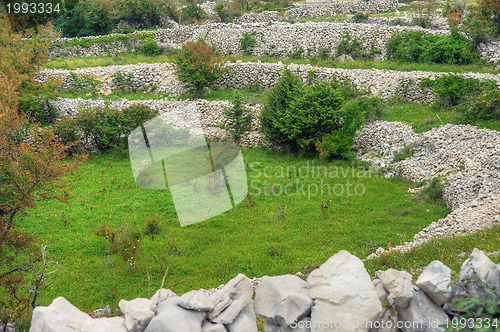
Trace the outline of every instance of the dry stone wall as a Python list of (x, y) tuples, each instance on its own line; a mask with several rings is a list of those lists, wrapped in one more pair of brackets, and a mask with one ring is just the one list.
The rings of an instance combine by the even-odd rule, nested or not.
[[(52, 108), (62, 116), (76, 117), (83, 107), (88, 107), (97, 108), (108, 107), (119, 110), (126, 108), (135, 104), (139, 104), (148, 106), (158, 111), (160, 117), (167, 116), (168, 112), (181, 108), (188, 110), (193, 109), (200, 117), (200, 122), (205, 136), (211, 139), (220, 138), (230, 138), (227, 132), (219, 127), (219, 124), (229, 125), (228, 119), (224, 116), (223, 111), (232, 105), (227, 101), (209, 101), (201, 99), (193, 100), (170, 100), (166, 99), (160, 100), (146, 100), (130, 101), (126, 99), (117, 100), (107, 104), (102, 100), (66, 99), (59, 99), (48, 102)], [(258, 119), (262, 105), (246, 105), (252, 114), (253, 121), (251, 130), (242, 137), (240, 144), (244, 147), (271, 146), (263, 139), (262, 134), (258, 131), (259, 125)]]
[[(153, 34), (155, 39), (160, 45), (179, 48), (182, 43), (188, 41), (194, 41), (202, 38), (218, 49), (221, 54), (243, 54), (240, 42), (244, 33), (254, 34), (256, 44), (251, 53), (255, 56), (271, 55), (284, 57), (297, 56), (309, 57), (319, 56), (326, 50), (332, 56), (336, 56), (336, 47), (347, 33), (353, 38), (357, 39), (367, 53), (373, 46), (382, 52), (382, 59), (386, 53), (386, 43), (393, 34), (398, 32), (417, 31), (439, 35), (449, 34), (448, 30), (425, 29), (413, 26), (394, 26), (378, 24), (364, 24), (321, 22), (311, 22), (294, 24), (286, 22), (275, 22), (273, 23), (258, 23), (236, 24), (213, 23), (202, 25), (177, 26), (170, 29), (160, 29), (147, 32), (137, 33), (138, 37), (142, 34)], [(72, 43), (70, 39), (61, 38), (56, 41), (50, 52), (51, 58), (113, 55), (122, 52), (134, 52), (140, 44), (140, 38), (130, 38), (117, 42), (102, 42), (94, 43), (89, 47), (74, 46), (70, 47), (64, 44)]]
[[(409, 242), (393, 249), (405, 251), (437, 237), (466, 235), (485, 228), (500, 224), (500, 133), (494, 130), (482, 129), (468, 125), (453, 125), (449, 124), (421, 133), (415, 133), (409, 125), (400, 122), (374, 121), (365, 124), (357, 133), (355, 141), (359, 148), (358, 158), (371, 162), (372, 166), (380, 170), (387, 176), (399, 175), (411, 181), (428, 183), (435, 178), (440, 179), (444, 192), (443, 196), (451, 212), (444, 218), (432, 223), (420, 232)], [(412, 152), (406, 159), (397, 161), (396, 153), (402, 153), (405, 148)], [(386, 251), (380, 247), (373, 256), (379, 255)], [(411, 192), (417, 192), (424, 189), (425, 185)]]
[(398, 6), (398, 0), (372, 0), (368, 1), (360, 0), (354, 0), (352, 1), (315, 1), (306, 2), (306, 4), (294, 4), (292, 8), (288, 12), (289, 18), (310, 17), (331, 16), (343, 14), (358, 13), (360, 12), (365, 13), (374, 13), (397, 10)]
[[(434, 78), (447, 73), (441, 73), (418, 71), (405, 72), (403, 71), (367, 69), (347, 69), (318, 67), (292, 64), (252, 62), (226, 63), (230, 71), (216, 83), (216, 87), (222, 88), (239, 89), (254, 87), (265, 89), (271, 88), (278, 80), (286, 67), (302, 78), (305, 83), (315, 80), (322, 81), (330, 81), (334, 79), (343, 81), (349, 80), (360, 89), (369, 90), (371, 94), (386, 99), (397, 96), (408, 101), (427, 103), (433, 102), (435, 97), (431, 89), (421, 89), (418, 82), (424, 78)], [(43, 70), (38, 73), (38, 82), (46, 82), (51, 79), (60, 79), (63, 88), (75, 88), (75, 82), (72, 73), (78, 76), (91, 76), (103, 83), (101, 93), (108, 94), (113, 91), (119, 89), (139, 91), (151, 91), (176, 95), (185, 90), (186, 86), (178, 80), (175, 74), (175, 66), (170, 63), (155, 63), (153, 64), (146, 64), (85, 68), (72, 71), (64, 70)], [(500, 79), (498, 75), (478, 73), (468, 73), (461, 76), (484, 80), (491, 80), (500, 84)], [(125, 83), (117, 80), (115, 75), (119, 72), (124, 76), (131, 75), (131, 82)]]
[[(141, 298), (120, 301), (119, 306), (122, 316), (108, 317), (101, 315), (106, 310), (99, 310), (93, 313), (94, 318), (78, 309), (63, 297), (58, 297), (47, 307), (35, 307), (32, 318), (30, 332), (257, 332), (257, 316), (264, 321), (264, 332), (299, 331), (304, 332), (355, 331), (444, 331), (443, 325), (450, 325), (456, 311), (454, 303), (469, 296), (477, 297), (482, 301), (500, 289), (500, 266), (493, 263), (483, 251), (474, 249), (462, 266), (458, 282), (452, 282), (452, 270), (440, 261), (433, 261), (423, 270), (413, 286), (410, 273), (393, 269), (375, 272), (375, 277), (371, 278), (360, 259), (343, 250), (335, 254), (305, 278), (302, 274), (257, 278), (251, 279), (241, 274), (215, 289), (190, 291), (179, 296), (169, 289), (159, 289), (151, 299)], [(483, 281), (488, 288), (481, 285)]]

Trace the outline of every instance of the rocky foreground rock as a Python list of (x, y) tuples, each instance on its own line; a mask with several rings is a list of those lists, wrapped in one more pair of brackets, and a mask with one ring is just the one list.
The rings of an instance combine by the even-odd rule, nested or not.
[(406, 272), (392, 269), (377, 272), (375, 277), (371, 279), (361, 260), (346, 251), (340, 251), (331, 257), (304, 280), (295, 275), (286, 275), (271, 277), (264, 276), (257, 285), (241, 273), (226, 284), (210, 291), (202, 290), (192, 291), (179, 296), (170, 290), (160, 288), (151, 299), (121, 300), (119, 304), (122, 315), (118, 317), (93, 318), (79, 310), (64, 298), (58, 297), (47, 307), (36, 307), (33, 314), (30, 332), (254, 332), (258, 332), (257, 315), (265, 319), (264, 332), (375, 331), (444, 331), (443, 325), (450, 324), (451, 319), (457, 314), (454, 302), (472, 296), (483, 302), (489, 297), (497, 295), (500, 288), (500, 264), (496, 265), (480, 250), (474, 249), (469, 258), (464, 262), (457, 282), (451, 282), (451, 270), (439, 261), (433, 261), (424, 270), (417, 280), (416, 285), (412, 285), (411, 275)]

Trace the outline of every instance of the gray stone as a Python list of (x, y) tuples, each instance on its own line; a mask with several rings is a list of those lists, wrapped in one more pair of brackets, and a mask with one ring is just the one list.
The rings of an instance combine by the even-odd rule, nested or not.
[(227, 330), (223, 324), (218, 324), (212, 323), (206, 320), (202, 322), (202, 332), (227, 332)]
[(202, 332), (202, 322), (205, 316), (205, 313), (197, 311), (185, 309), (182, 308), (178, 305), (179, 301), (179, 297), (171, 297), (159, 303), (157, 307), (157, 314), (150, 322), (145, 331), (146, 332)]
[(256, 321), (256, 315), (254, 309), (253, 303), (250, 302), (242, 309), (238, 315), (233, 321), (232, 323), (227, 325), (228, 332), (258, 332), (258, 329)]
[(403, 327), (401, 331), (408, 332), (431, 332), (444, 331), (444, 328), (438, 326), (445, 324), (449, 321), (448, 317), (442, 308), (438, 306), (428, 298), (426, 294), (416, 286), (414, 286), (414, 294), (409, 304), (406, 308), (399, 308), (398, 311), (400, 321), (405, 322), (411, 322), (407, 324), (401, 324), (404, 326), (411, 326), (409, 327)]
[(129, 332), (142, 332), (146, 327), (154, 316), (154, 312), (152, 309), (152, 304), (149, 299), (141, 298), (137, 298), (130, 301), (120, 300), (119, 307), (122, 312), (125, 316), (125, 326)]
[(309, 314), (312, 304), (312, 300), (309, 296), (309, 284), (305, 281), (297, 276), (291, 275), (281, 275), (283, 276), (270, 277), (264, 276), (255, 291), (255, 310), (258, 315), (265, 317), (280, 325), (289, 325), (305, 316)]
[(400, 308), (404, 308), (407, 306), (413, 295), (412, 280), (412, 276), (408, 272), (404, 271), (399, 271), (391, 268), (386, 271), (379, 274), (378, 277), (382, 283), (384, 287), (389, 294), (390, 297), (394, 299), (396, 305)]
[(452, 273), (451, 269), (441, 262), (436, 260), (427, 265), (426, 267), (417, 279), (416, 284), (419, 288), (425, 292), (428, 297), (440, 306), (449, 301), (451, 286), (451, 281)]
[(372, 282), (361, 260), (346, 251), (342, 250), (331, 257), (317, 269), (311, 272), (307, 279), (310, 286), (310, 295), (314, 300), (311, 316), (312, 331), (331, 331), (332, 329), (324, 326), (324, 324), (344, 324), (344, 331), (367, 331), (366, 326), (356, 326), (355, 323), (361, 320), (366, 321), (373, 321), (382, 308), (381, 304)]
[(31, 322), (30, 332), (40, 332), (65, 331), (70, 332), (75, 331), (80, 331), (83, 325), (87, 320), (91, 320), (90, 316), (82, 312), (63, 297), (58, 297), (47, 307), (38, 306), (34, 309)]
[(214, 304), (214, 309), (210, 312), (208, 317), (212, 322), (224, 324), (231, 324), (240, 312), (247, 304), (251, 302), (253, 295), (253, 284), (244, 274), (238, 274), (236, 277), (229, 281), (226, 285), (211, 296), (211, 298)]
[(373, 279), (372, 282), (374, 286), (375, 290), (378, 295), (379, 300), (382, 304), (385, 301), (388, 295), (387, 291), (386, 291), (381, 282), (380, 279), (376, 278), (377, 279)]
[(373, 324), (368, 331), (371, 332), (396, 332), (398, 331), (397, 327), (398, 317), (396, 310), (392, 307), (384, 307), (382, 311), (378, 314)]
[(156, 311), (156, 306), (161, 302), (169, 298), (178, 296), (175, 293), (169, 289), (165, 289), (164, 288), (157, 290), (150, 300), (152, 309), (154, 311)]
[(179, 306), (180, 306), (186, 309), (190, 309), (200, 311), (208, 311), (212, 310), (214, 306), (212, 301), (210, 297), (206, 292), (199, 290), (195, 290), (186, 293), (181, 296), (179, 300)]
[(310, 317), (304, 317), (298, 321), (288, 326), (288, 325), (283, 326), (278, 324), (276, 324), (269, 320), (266, 320), (264, 326), (264, 332), (310, 332), (311, 322)]
[[(492, 288), (500, 289), (500, 269), (480, 250), (475, 247), (470, 256), (463, 264), (459, 277), (459, 281), (452, 286), (452, 294), (449, 305), (450, 309), (455, 310), (455, 302), (471, 296), (480, 298), (483, 301), (492, 296), (493, 296)], [(483, 283), (488, 286), (484, 288)], [(487, 275), (487, 280), (484, 279)]]
[(81, 332), (128, 332), (125, 326), (125, 319), (122, 317), (104, 317), (106, 318), (101, 318), (86, 320), (81, 329)]

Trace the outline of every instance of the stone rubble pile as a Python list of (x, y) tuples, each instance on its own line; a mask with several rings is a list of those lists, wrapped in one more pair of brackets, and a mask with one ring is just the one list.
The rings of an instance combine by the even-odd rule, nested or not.
[[(349, 69), (318, 67), (308, 65), (284, 64), (280, 62), (276, 63), (264, 63), (260, 62), (246, 62), (226, 63), (229, 72), (215, 84), (216, 88), (240, 89), (251, 88), (269, 89), (278, 81), (286, 67), (296, 74), (300, 76), (305, 83), (312, 81), (331, 81), (335, 79), (342, 81), (349, 80), (358, 88), (364, 90), (370, 90), (371, 94), (386, 99), (397, 96), (407, 101), (429, 104), (436, 100), (431, 88), (422, 89), (419, 85), (420, 80), (427, 78), (433, 79), (449, 73), (442, 73), (419, 71), (403, 71), (368, 69)], [(45, 69), (38, 73), (38, 82), (46, 83), (49, 79), (59, 79), (62, 83), (62, 88), (76, 88), (72, 73), (78, 76), (91, 76), (103, 83), (100, 93), (107, 94), (119, 89), (130, 91), (142, 91), (177, 95), (186, 89), (185, 84), (181, 83), (175, 74), (175, 65), (170, 63), (154, 63), (152, 64), (145, 64), (82, 68), (73, 71)], [(500, 77), (496, 75), (483, 73), (466, 73), (461, 76), (469, 78), (474, 78), (480, 80), (491, 80), (500, 84)], [(131, 75), (131, 82), (119, 81), (114, 77), (118, 72), (125, 76)]]
[[(433, 223), (416, 235), (411, 242), (398, 246), (394, 250), (406, 250), (436, 237), (466, 235), (481, 229), (500, 224), (500, 133), (494, 130), (482, 129), (468, 125), (444, 125), (419, 134), (415, 133), (409, 125), (399, 122), (373, 121), (365, 124), (358, 132), (355, 141), (360, 148), (358, 158), (371, 162), (373, 167), (380, 169), (387, 176), (399, 175), (411, 181), (428, 183), (435, 178), (439, 178), (443, 184), (443, 197), (451, 212), (448, 216)], [(405, 149), (409, 152), (406, 159), (399, 161), (395, 158), (395, 153), (403, 153)], [(373, 257), (385, 251), (380, 247)]]
[[(377, 271), (372, 280), (360, 259), (345, 251), (340, 251), (331, 257), (304, 280), (296, 275), (264, 276), (256, 286), (252, 281), (242, 274), (213, 290), (194, 290), (179, 296), (167, 288), (158, 290), (151, 299), (141, 298), (120, 301), (119, 306), (122, 316), (94, 318), (82, 312), (62, 297), (58, 297), (47, 307), (36, 307), (33, 313), (30, 332), (238, 332), (258, 332), (257, 316), (264, 320), (264, 332), (282, 332), (371, 331), (444, 331), (443, 324), (448, 326), (456, 313), (455, 302), (468, 297), (467, 293), (484, 301), (493, 294), (492, 288), (500, 289), (500, 264), (496, 265), (480, 250), (474, 249), (471, 256), (463, 263), (458, 282), (452, 283), (452, 271), (440, 261), (433, 261), (425, 268), (413, 286), (411, 275), (404, 271), (393, 270)], [(481, 286), (482, 281), (486, 283), (488, 288)]]

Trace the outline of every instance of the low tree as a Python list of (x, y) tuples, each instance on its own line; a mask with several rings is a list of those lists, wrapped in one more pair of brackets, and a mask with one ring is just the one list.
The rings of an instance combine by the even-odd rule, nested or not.
[(218, 16), (220, 20), (220, 22), (225, 22), (227, 15), (228, 17), (227, 12), (224, 3), (220, 2), (214, 8), (214, 10)]
[(212, 51), (211, 47), (204, 41), (200, 39), (196, 42), (188, 42), (182, 45), (182, 50), (176, 57), (174, 60), (177, 66), (177, 74), (180, 80), (189, 84), (192, 86), (197, 96), (200, 97), (204, 88), (213, 85), (214, 82), (223, 76), (227, 69), (223, 65), (222, 59), (218, 53)]
[(76, 168), (80, 159), (76, 158), (69, 162), (61, 160), (66, 157), (67, 146), (57, 142), (52, 132), (28, 121), (27, 117), (20, 111), (18, 105), (19, 95), (27, 83), (34, 79), (37, 69), (46, 59), (46, 51), (51, 41), (50, 28), (38, 27), (38, 32), (27, 30), (23, 34), (14, 32), (5, 12), (0, 12), (0, 320), (5, 324), (26, 315), (32, 302), (27, 291), (26, 274), (41, 256), (33, 254), (34, 237), (16, 229), (16, 225), (25, 209), (35, 207), (38, 200), (64, 199), (59, 189), (64, 187), (61, 177)]
[(229, 120), (229, 124), (221, 124), (221, 128), (227, 130), (230, 134), (234, 140), (236, 144), (240, 144), (240, 139), (251, 129), (252, 117), (251, 111), (244, 105), (244, 101), (243, 97), (241, 93), (237, 93), (233, 101), (233, 106), (225, 109), (224, 114), (227, 118)]

